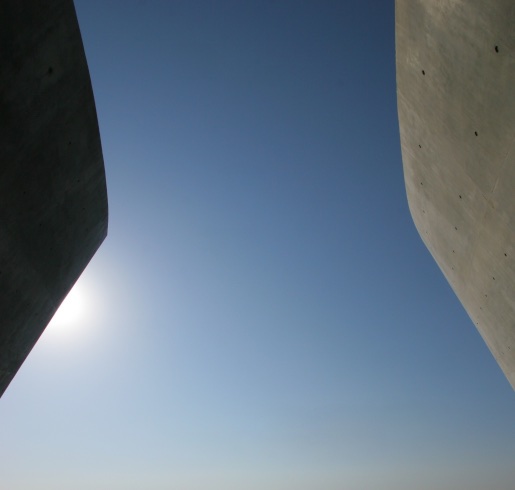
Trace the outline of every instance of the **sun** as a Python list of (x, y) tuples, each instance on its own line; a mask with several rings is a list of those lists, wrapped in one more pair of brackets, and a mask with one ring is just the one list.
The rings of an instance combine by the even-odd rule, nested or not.
[(101, 326), (105, 320), (105, 305), (99, 292), (103, 290), (99, 285), (98, 276), (84, 275), (77, 281), (63, 301), (51, 320), (47, 325), (44, 336), (46, 342), (54, 343), (60, 346), (65, 345), (69, 347), (72, 343), (83, 344), (95, 338), (98, 340), (98, 335), (102, 335)]
[(75, 284), (61, 304), (48, 326), (54, 329), (66, 329), (76, 327), (83, 319), (86, 308), (86, 297), (80, 284)]

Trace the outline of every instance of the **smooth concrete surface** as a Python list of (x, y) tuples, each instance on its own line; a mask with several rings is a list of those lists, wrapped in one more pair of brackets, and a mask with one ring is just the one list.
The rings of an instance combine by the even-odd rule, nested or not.
[(396, 0), (396, 60), (398, 109), (403, 163), (408, 202), (413, 219), (422, 239), (436, 261), (514, 389), (515, 385), (515, 2), (511, 0)]
[(0, 396), (9, 384), (64, 298), (84, 269), (107, 234), (107, 198), (104, 168), (93, 93), (74, 6), (72, 0), (1, 0), (0, 5)]

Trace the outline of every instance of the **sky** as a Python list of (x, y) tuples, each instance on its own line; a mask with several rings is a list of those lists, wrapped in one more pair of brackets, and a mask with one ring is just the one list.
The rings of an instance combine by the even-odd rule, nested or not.
[(109, 201), (109, 235), (70, 294), (69, 312), (51, 322), (0, 401), (0, 488), (19, 490), (482, 490), (512, 490), (515, 479), (515, 394), (415, 230), (408, 208), (403, 178), (396, 104), (394, 1), (327, 1), (75, 0), (94, 91), (105, 162)]

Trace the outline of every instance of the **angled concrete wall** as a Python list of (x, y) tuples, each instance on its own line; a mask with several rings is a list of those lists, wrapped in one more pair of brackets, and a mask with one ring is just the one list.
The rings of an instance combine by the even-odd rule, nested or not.
[(84, 269), (107, 234), (107, 196), (103, 161), (92, 89), (73, 2), (69, 0), (2, 0), (0, 7), (0, 394), (1, 396), (66, 295)]
[(515, 389), (515, 2), (511, 0), (396, 0), (396, 48), (398, 109), (405, 180), (410, 210), (420, 235), (510, 382)]

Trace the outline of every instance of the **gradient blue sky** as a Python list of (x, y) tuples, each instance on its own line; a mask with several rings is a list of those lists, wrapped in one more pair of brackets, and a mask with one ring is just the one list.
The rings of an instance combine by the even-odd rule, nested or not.
[(109, 236), (78, 283), (86, 307), (82, 318), (64, 327), (49, 327), (0, 401), (0, 487), (12, 490), (510, 490), (515, 483), (515, 394), (416, 233), (407, 207), (400, 154), (395, 81), (394, 1), (117, 1), (81, 0), (75, 1), (93, 83), (104, 152), (110, 204)]

